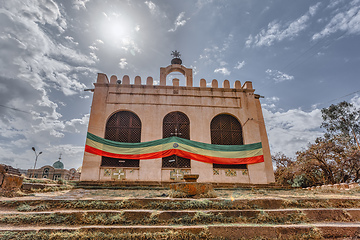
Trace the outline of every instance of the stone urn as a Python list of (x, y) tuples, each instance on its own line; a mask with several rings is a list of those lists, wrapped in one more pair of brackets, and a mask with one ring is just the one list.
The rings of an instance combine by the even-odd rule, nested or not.
[(185, 181), (186, 182), (196, 182), (199, 177), (199, 174), (184, 174), (183, 178)]
[(182, 182), (174, 183), (170, 185), (170, 189), (174, 191), (172, 195), (176, 198), (177, 197), (197, 197), (197, 198), (205, 195), (209, 195), (213, 190), (212, 184), (210, 183), (200, 183), (196, 182), (199, 176), (199, 174), (185, 174), (184, 173), (183, 178), (186, 182)]

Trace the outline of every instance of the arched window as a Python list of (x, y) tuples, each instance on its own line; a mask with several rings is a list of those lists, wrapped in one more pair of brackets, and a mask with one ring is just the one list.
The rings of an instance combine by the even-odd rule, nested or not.
[(45, 168), (43, 171), (42, 179), (43, 178), (48, 178), (49, 174), (49, 168)]
[[(188, 118), (184, 113), (180, 112), (171, 112), (164, 117), (163, 122), (163, 138), (174, 136), (181, 137), (181, 138), (190, 139), (190, 122)], [(190, 163), (190, 159), (183, 158), (175, 155), (171, 155), (173, 156), (166, 157), (162, 159), (162, 168), (189, 168), (191, 167)]]
[[(141, 142), (141, 122), (138, 116), (132, 112), (126, 111), (121, 111), (112, 115), (107, 122), (105, 132), (105, 138), (113, 141), (133, 143)], [(121, 159), (106, 157), (102, 157), (102, 161), (101, 166), (108, 167), (139, 167), (139, 160), (125, 159)]]
[[(226, 114), (220, 114), (213, 118), (211, 122), (211, 143), (221, 145), (243, 145), (242, 127), (239, 121), (234, 117), (230, 115)], [(246, 169), (246, 164), (232, 165), (217, 164), (213, 164), (213, 168), (219, 168)]]

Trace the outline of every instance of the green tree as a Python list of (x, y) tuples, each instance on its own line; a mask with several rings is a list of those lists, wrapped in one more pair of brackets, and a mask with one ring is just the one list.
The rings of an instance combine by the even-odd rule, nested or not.
[(356, 108), (353, 104), (344, 101), (334, 105), (333, 103), (330, 107), (321, 109), (322, 114), (323, 122), (321, 126), (327, 130), (327, 135), (336, 135), (341, 134), (347, 136), (352, 136), (351, 141), (356, 141), (356, 135), (360, 133), (360, 110)]

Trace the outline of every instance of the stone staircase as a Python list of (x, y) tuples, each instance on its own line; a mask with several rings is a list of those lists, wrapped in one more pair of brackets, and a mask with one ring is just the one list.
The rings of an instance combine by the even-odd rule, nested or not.
[(216, 199), (181, 199), (159, 198), (145, 198), (114, 200), (76, 200), (54, 199), (15, 200), (0, 201), (0, 239), (360, 239), (360, 198), (327, 199), (301, 198), (261, 198), (228, 200)]

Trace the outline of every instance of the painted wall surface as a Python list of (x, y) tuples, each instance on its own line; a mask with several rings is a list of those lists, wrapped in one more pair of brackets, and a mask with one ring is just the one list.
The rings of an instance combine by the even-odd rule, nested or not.
[[(140, 77), (134, 78), (134, 84), (130, 84), (129, 76), (124, 76), (121, 84), (117, 84), (117, 76), (112, 76), (109, 81), (106, 75), (100, 73), (95, 84), (94, 93), (89, 122), (88, 132), (104, 138), (106, 122), (111, 115), (119, 111), (130, 111), (136, 114), (140, 119), (142, 124), (141, 135), (141, 141), (145, 142), (162, 138), (162, 131), (163, 119), (169, 112), (180, 111), (187, 115), (190, 121), (190, 139), (196, 141), (207, 143), (211, 143), (210, 123), (213, 118), (219, 114), (229, 114), (238, 119), (242, 126), (244, 144), (262, 142), (265, 162), (247, 165), (247, 169), (213, 169), (212, 164), (191, 160), (191, 169), (182, 169), (181, 173), (185, 172), (199, 174), (198, 182), (231, 183), (244, 183), (265, 184), (274, 182), (274, 177), (269, 146), (260, 103), (259, 96), (255, 94), (251, 82), (246, 82), (242, 87), (239, 81), (235, 81), (234, 88), (230, 88), (229, 80), (224, 80), (222, 88), (218, 88), (218, 81), (213, 79), (211, 87), (207, 87), (204, 79), (200, 79), (200, 87), (192, 87), (192, 69), (188, 69), (177, 63), (161, 69), (161, 85), (154, 85), (151, 77), (147, 78), (146, 85), (142, 85)], [(129, 181), (160, 182), (179, 181), (175, 176), (181, 174), (172, 169), (162, 169), (161, 159), (141, 160), (139, 168), (125, 168), (117, 169), (100, 167), (102, 157), (85, 152), (82, 167), (81, 181)], [(173, 80), (173, 86), (166, 86), (164, 79), (172, 71), (181, 72), (187, 76), (186, 86), (179, 86), (178, 78)]]

